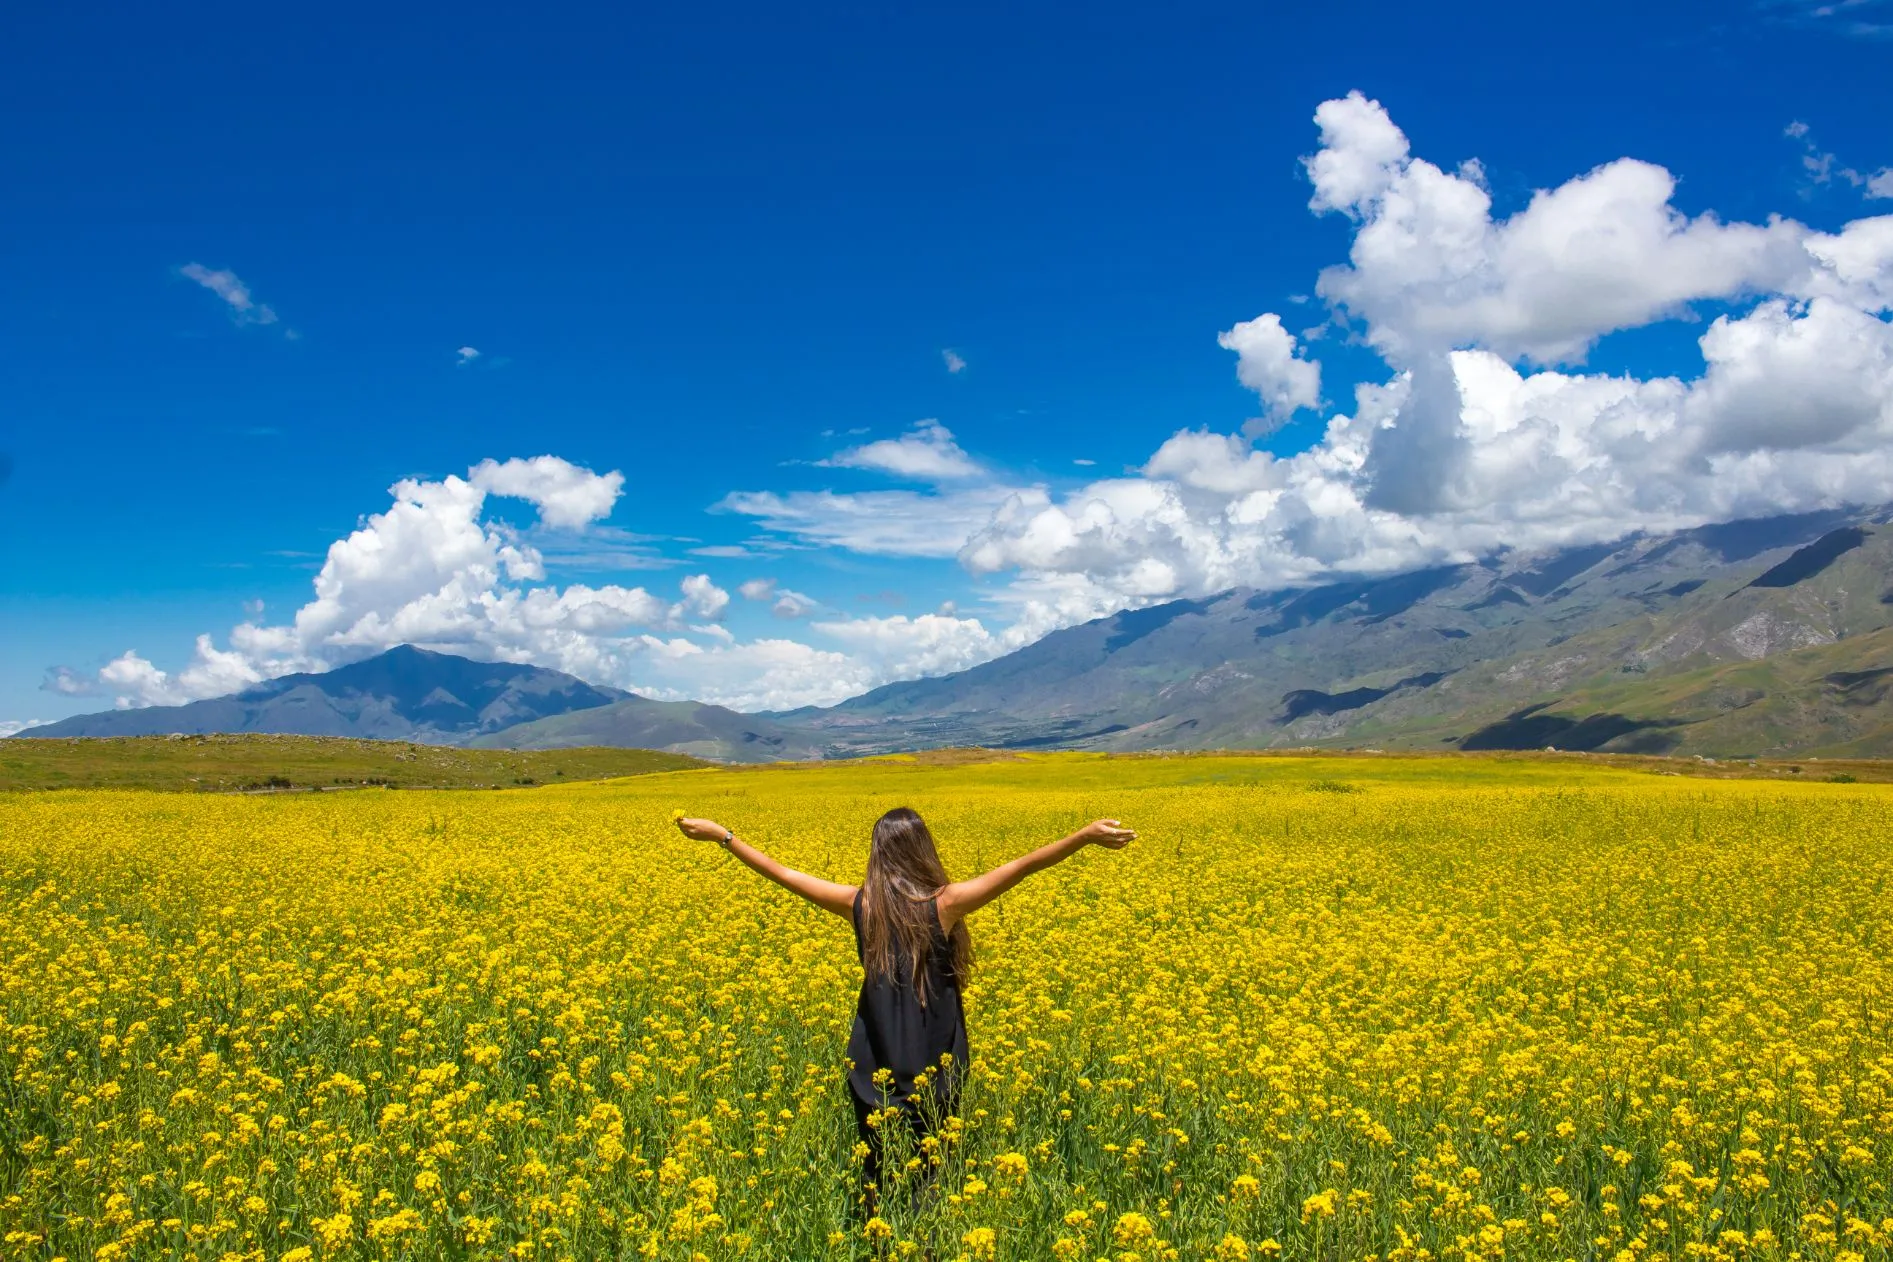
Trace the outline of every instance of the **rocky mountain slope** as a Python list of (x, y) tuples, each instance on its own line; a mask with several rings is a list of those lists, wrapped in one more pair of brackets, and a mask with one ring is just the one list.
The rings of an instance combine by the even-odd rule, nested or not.
[[(1681, 697), (1665, 681), (1704, 670), (1847, 641), (1893, 624), (1893, 535), (1884, 512), (1815, 514), (1720, 525), (1668, 535), (1286, 591), (1236, 591), (1132, 611), (1057, 633), (1017, 653), (949, 677), (891, 685), (833, 707), (774, 716), (826, 739), (832, 752), (868, 752), (946, 743), (1115, 749), (1320, 746), (1540, 748), (1547, 725), (1505, 727), (1519, 711), (1566, 717), (1608, 698), (1636, 722), (1605, 737), (1609, 722), (1564, 735), (1565, 747), (1696, 749), (1703, 741), (1728, 754), (1770, 732), (1768, 750), (1789, 751), (1852, 728), (1857, 702), (1819, 692), (1816, 719), (1804, 700), (1780, 704), (1800, 719), (1701, 727), (1698, 711), (1670, 713)], [(1878, 669), (1876, 640), (1863, 640), (1838, 654), (1853, 671)]]

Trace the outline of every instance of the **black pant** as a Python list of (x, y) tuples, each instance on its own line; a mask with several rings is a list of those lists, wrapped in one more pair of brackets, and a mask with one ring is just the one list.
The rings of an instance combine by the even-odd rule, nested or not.
[[(892, 1108), (891, 1115), (884, 1111), (879, 1127), (869, 1127), (868, 1116), (883, 1107), (863, 1101), (851, 1088), (849, 1095), (853, 1105), (857, 1139), (867, 1148), (862, 1173), (862, 1201), (865, 1213), (871, 1216), (877, 1211), (881, 1184), (885, 1134), (888, 1127), (904, 1127), (912, 1142), (910, 1146), (918, 1155), (919, 1143), (932, 1133), (932, 1122), (915, 1101)], [(924, 1163), (913, 1191), (920, 1192), (931, 1185), (937, 1168), (922, 1153)], [(954, 1111), (951, 1107), (938, 1110), (943, 1117)]]

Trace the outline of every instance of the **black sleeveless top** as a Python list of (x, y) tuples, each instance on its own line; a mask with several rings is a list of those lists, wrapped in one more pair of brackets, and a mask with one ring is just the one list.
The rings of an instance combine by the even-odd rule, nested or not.
[[(936, 903), (929, 902), (935, 936), (926, 971), (929, 984), (927, 1004), (924, 1008), (904, 966), (896, 969), (898, 980), (864, 976), (847, 1052), (853, 1064), (849, 1078), (852, 1091), (864, 1103), (880, 1108), (884, 1090), (873, 1083), (876, 1071), (885, 1067), (895, 1079), (884, 1095), (888, 1103), (911, 1108), (915, 1075), (933, 1069), (932, 1080), (943, 1090), (939, 1100), (951, 1112), (968, 1062), (968, 1045), (958, 978), (953, 967), (950, 944), (940, 925)], [(857, 949), (864, 962), (861, 895), (858, 890), (851, 910)], [(943, 1076), (938, 1068), (941, 1055), (952, 1055), (951, 1072)]]

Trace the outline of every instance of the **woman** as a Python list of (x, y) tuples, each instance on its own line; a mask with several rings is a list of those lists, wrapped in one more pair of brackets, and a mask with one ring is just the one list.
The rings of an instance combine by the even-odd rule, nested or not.
[(936, 1120), (957, 1112), (959, 1087), (968, 1056), (961, 991), (970, 971), (971, 945), (964, 919), (1028, 877), (1093, 844), (1121, 850), (1137, 835), (1113, 819), (1099, 819), (1061, 839), (967, 881), (949, 882), (928, 827), (917, 813), (905, 807), (886, 812), (874, 825), (864, 881), (858, 886), (836, 883), (789, 869), (712, 820), (682, 817), (676, 822), (688, 837), (720, 844), (751, 869), (825, 910), (850, 918), (864, 974), (848, 1049), (851, 1091), (858, 1137), (867, 1152), (863, 1175), (868, 1211), (873, 1213), (883, 1147), (877, 1111), (891, 1107), (917, 1140), (925, 1137)]

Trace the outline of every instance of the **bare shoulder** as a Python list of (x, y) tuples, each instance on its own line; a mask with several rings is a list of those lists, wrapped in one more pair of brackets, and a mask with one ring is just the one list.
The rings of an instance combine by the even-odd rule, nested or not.
[(934, 899), (935, 910), (943, 932), (950, 935), (955, 925), (977, 906), (969, 897), (963, 883), (951, 883), (941, 889)]
[(824, 898), (819, 900), (825, 908), (845, 918), (852, 919), (856, 902), (859, 895), (859, 886), (831, 882), (831, 887)]

